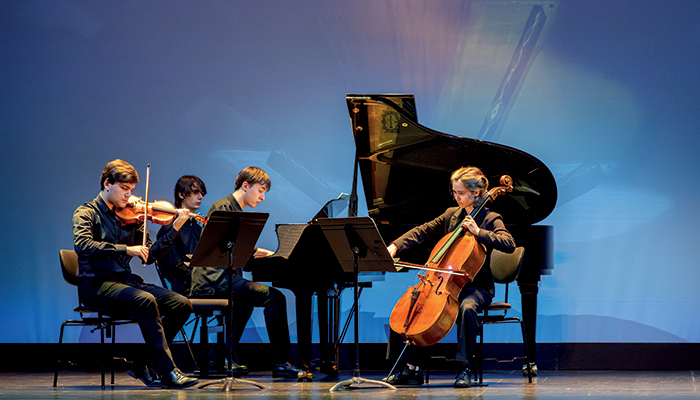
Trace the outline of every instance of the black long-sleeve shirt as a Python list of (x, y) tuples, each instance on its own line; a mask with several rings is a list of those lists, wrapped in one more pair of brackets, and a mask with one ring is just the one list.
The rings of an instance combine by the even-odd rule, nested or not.
[[(475, 239), (486, 246), (487, 255), (483, 266), (472, 282), (468, 283), (466, 287), (479, 287), (490, 290), (494, 289), (493, 277), (489, 267), (491, 253), (494, 248), (507, 253), (511, 253), (515, 250), (516, 244), (510, 232), (506, 229), (501, 215), (485, 207), (474, 219), (480, 229), (479, 235)], [(434, 246), (442, 237), (456, 229), (466, 216), (465, 210), (456, 206), (448, 209), (441, 215), (435, 219), (414, 228), (404, 234), (393, 242), (397, 247), (398, 252), (423, 244)]]
[[(196, 267), (192, 272), (191, 297), (212, 297), (228, 291), (228, 282), (226, 270), (222, 268), (208, 267)], [(228, 196), (216, 201), (207, 212), (206, 217), (208, 219), (214, 211), (231, 211), (240, 212), (244, 211), (232, 193)], [(233, 272), (239, 276), (243, 273), (239, 269)], [(258, 250), (254, 247), (253, 254)]]
[[(187, 296), (190, 294), (192, 267), (189, 267), (190, 255), (194, 253), (196, 247), (201, 237), (203, 227), (196, 221), (192, 217), (180, 227), (180, 233), (175, 239), (174, 243), (164, 255), (158, 260), (165, 276), (171, 283), (171, 290)], [(167, 225), (162, 226), (157, 235), (158, 239), (169, 234), (172, 229), (172, 223)]]
[[(115, 212), (108, 207), (100, 194), (95, 199), (78, 207), (73, 214), (73, 232), (74, 248), (78, 256), (79, 266), (78, 276), (82, 278), (91, 278), (109, 275), (131, 273), (130, 262), (133, 257), (126, 254), (127, 246), (140, 245), (143, 239), (143, 223), (135, 223), (123, 225), (117, 218)], [(160, 258), (172, 244), (179, 232), (171, 227), (170, 231), (161, 237), (151, 246), (147, 263), (152, 263), (156, 258)], [(147, 244), (151, 245), (151, 241), (147, 238)]]

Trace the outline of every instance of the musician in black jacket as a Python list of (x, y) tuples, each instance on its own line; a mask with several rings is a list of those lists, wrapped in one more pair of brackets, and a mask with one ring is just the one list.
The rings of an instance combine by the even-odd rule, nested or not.
[[(455, 230), (460, 224), (466, 228), (465, 234), (472, 234), (477, 241), (485, 246), (487, 254), (484, 265), (472, 281), (466, 284), (459, 294), (460, 308), (456, 323), (458, 330), (458, 349), (455, 359), (463, 363), (464, 369), (457, 374), (454, 386), (460, 388), (471, 386), (470, 367), (476, 344), (476, 337), (478, 328), (477, 313), (485, 306), (491, 303), (494, 295), (494, 281), (489, 267), (491, 253), (494, 248), (507, 253), (512, 253), (516, 246), (513, 238), (506, 228), (500, 215), (485, 208), (473, 218), (469, 214), (483, 201), (488, 189), (488, 180), (477, 167), (463, 167), (453, 172), (450, 179), (452, 195), (459, 205), (448, 209), (439, 217), (407, 232), (388, 246), (389, 253), (394, 256), (404, 250), (421, 245), (433, 245), (447, 234)], [(420, 355), (413, 346), (409, 350), (407, 364), (404, 370), (390, 376), (386, 382), (393, 384), (423, 384), (423, 376), (419, 366)]]
[[(180, 229), (180, 233), (175, 239), (173, 244), (166, 253), (158, 260), (165, 278), (170, 282), (172, 290), (185, 296), (190, 297), (192, 267), (189, 266), (189, 256), (193, 254), (201, 236), (204, 224), (195, 218), (190, 218)], [(176, 183), (174, 190), (174, 204), (177, 209), (186, 208), (193, 214), (199, 209), (203, 198), (207, 194), (206, 185), (199, 177), (191, 175), (183, 175)], [(169, 233), (173, 223), (160, 227), (157, 237), (161, 238)]]
[[(229, 298), (229, 283), (233, 293), (234, 315), (233, 328), (229, 335), (232, 344), (238, 343), (246, 323), (252, 314), (254, 307), (263, 307), (266, 326), (272, 350), (273, 377), (299, 378), (307, 373), (297, 366), (292, 357), (285, 296), (280, 290), (257, 282), (252, 282), (234, 272), (232, 282), (228, 282), (228, 273), (220, 268), (194, 268), (192, 279), (192, 297), (210, 297)], [(265, 171), (256, 167), (247, 167), (238, 174), (235, 181), (233, 193), (215, 202), (208, 211), (207, 218), (215, 211), (241, 211), (248, 206), (254, 208), (264, 200), (266, 192), (271, 189), (271, 179)], [(275, 254), (271, 250), (255, 247), (253, 257), (263, 257)]]
[(159, 385), (166, 388), (184, 388), (199, 383), (197, 379), (190, 378), (181, 373), (173, 360), (169, 344), (191, 314), (193, 307), (187, 298), (160, 286), (144, 283), (143, 278), (132, 273), (129, 262), (135, 255), (148, 264), (168, 250), (189, 215), (189, 210), (180, 210), (169, 232), (151, 245), (150, 239), (143, 247), (144, 223), (138, 222), (124, 223), (118, 219), (115, 210), (126, 206), (139, 179), (136, 170), (123, 160), (115, 160), (105, 165), (100, 179), (101, 191), (95, 199), (78, 207), (73, 216), (73, 231), (74, 247), (78, 256), (79, 300), (84, 305), (105, 309), (113, 316), (136, 319), (151, 357), (152, 366), (160, 376), (160, 382), (151, 376), (143, 364), (129, 373), (150, 386)]

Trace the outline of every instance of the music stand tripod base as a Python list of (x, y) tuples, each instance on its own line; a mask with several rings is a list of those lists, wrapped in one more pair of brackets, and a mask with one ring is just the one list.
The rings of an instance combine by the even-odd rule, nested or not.
[(359, 385), (364, 384), (374, 384), (393, 390), (397, 390), (397, 388), (390, 384), (386, 382), (375, 380), (365, 379), (358, 376), (353, 376), (352, 378), (338, 383), (331, 388), (330, 391), (337, 391), (341, 389), (349, 390), (351, 389), (350, 385), (357, 384)]
[(243, 379), (237, 379), (232, 377), (228, 377), (221, 380), (209, 382), (199, 385), (196, 389), (203, 389), (211, 385), (218, 384), (223, 384), (222, 391), (227, 392), (234, 390), (234, 384), (244, 384), (256, 386), (260, 389), (267, 389), (267, 387), (261, 384), (254, 381)]

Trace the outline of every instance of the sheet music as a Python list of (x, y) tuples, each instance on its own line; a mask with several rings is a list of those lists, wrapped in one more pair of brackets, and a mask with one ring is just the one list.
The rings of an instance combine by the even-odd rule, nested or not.
[(309, 225), (305, 224), (279, 224), (277, 227), (277, 234), (279, 242), (277, 251), (270, 257), (279, 257), (288, 258), (298, 242), (304, 230)]

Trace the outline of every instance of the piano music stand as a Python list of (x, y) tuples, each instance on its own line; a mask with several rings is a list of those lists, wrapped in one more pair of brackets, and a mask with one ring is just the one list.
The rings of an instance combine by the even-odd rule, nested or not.
[(352, 378), (338, 383), (329, 390), (336, 391), (342, 388), (349, 389), (352, 384), (374, 383), (381, 387), (396, 390), (394, 386), (385, 382), (360, 378), (359, 366), (359, 271), (395, 271), (393, 260), (376, 228), (374, 221), (368, 217), (350, 217), (346, 218), (318, 219), (319, 224), (343, 270), (354, 273), (354, 306), (355, 310), (354, 323), (355, 366)]
[[(191, 267), (208, 267), (227, 268), (229, 279), (229, 325), (233, 325), (233, 302), (232, 277), (234, 268), (242, 268), (248, 261), (269, 214), (265, 213), (220, 211), (214, 211), (210, 216), (190, 262)], [(198, 386), (198, 390), (214, 384), (223, 383), (222, 390), (226, 392), (231, 391), (236, 383), (253, 385), (261, 389), (267, 389), (267, 387), (254, 381), (234, 378), (232, 370), (233, 360), (233, 344), (230, 339), (233, 326), (227, 326), (228, 332), (227, 336), (228, 358), (227, 377), (223, 379), (205, 383)]]

